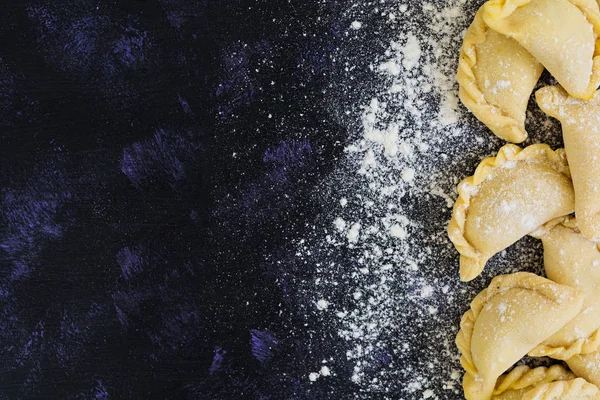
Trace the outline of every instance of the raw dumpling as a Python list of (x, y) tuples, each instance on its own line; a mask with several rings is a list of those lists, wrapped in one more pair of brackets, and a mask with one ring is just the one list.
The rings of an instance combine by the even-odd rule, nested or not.
[(588, 103), (570, 97), (560, 86), (552, 86), (539, 89), (536, 93), (536, 100), (541, 109), (549, 115), (561, 121), (566, 154), (568, 159), (575, 192), (575, 212), (577, 217), (579, 228), (584, 235), (592, 240), (600, 240), (600, 95), (596, 94)]
[(600, 391), (597, 386), (594, 385), (581, 378), (577, 378), (569, 381), (559, 381), (537, 385), (532, 389), (524, 393), (522, 399), (525, 400), (600, 400)]
[(573, 357), (567, 361), (568, 366), (577, 375), (584, 378), (595, 385), (600, 386), (600, 351), (584, 355), (578, 355)]
[(462, 317), (460, 330), (455, 341), (461, 353), (461, 363), (466, 371), (463, 381), (465, 396), (468, 400), (486, 400), (492, 397), (498, 377), (538, 344), (559, 330), (580, 312), (585, 297), (577, 289), (555, 283), (545, 278), (529, 273), (520, 272), (514, 274), (497, 276), (491, 282), (490, 286), (475, 297), (471, 304), (471, 309)]
[(536, 144), (523, 149), (515, 145), (506, 145), (501, 148), (496, 157), (485, 158), (477, 168), (474, 175), (462, 181), (458, 187), (459, 196), (454, 206), (453, 215), (448, 228), (448, 234), (460, 254), (460, 278), (464, 281), (472, 280), (479, 275), (489, 258), (552, 219), (569, 214), (574, 210), (574, 195), (568, 166), (562, 148), (554, 152), (548, 145)]
[(540, 367), (532, 369), (524, 365), (513, 368), (507, 375), (503, 375), (498, 379), (492, 400), (521, 400), (524, 393), (530, 390), (539, 384), (548, 383), (556, 381), (569, 380), (576, 378), (574, 374), (568, 371), (562, 365), (554, 365), (550, 367)]
[(520, 143), (527, 138), (524, 124), (528, 100), (544, 68), (532, 55), (513, 39), (489, 29), (484, 23), (482, 10), (480, 10), (465, 34), (460, 56), (457, 78), (459, 85), (459, 96), (464, 105), (497, 136), (510, 142)]
[(600, 14), (596, 0), (490, 0), (483, 5), (485, 23), (493, 29), (514, 39), (532, 54), (556, 79), (573, 97), (585, 100), (591, 99), (600, 82), (600, 59), (596, 41), (600, 35)]
[(581, 313), (560, 330), (531, 351), (528, 355), (537, 357), (548, 356), (558, 359), (566, 360), (578, 354), (587, 354), (600, 349), (600, 252), (596, 243), (591, 242), (579, 232), (576, 220), (567, 218), (545, 231), (540, 236), (544, 246), (544, 261), (546, 276), (555, 282), (580, 289), (586, 296)]

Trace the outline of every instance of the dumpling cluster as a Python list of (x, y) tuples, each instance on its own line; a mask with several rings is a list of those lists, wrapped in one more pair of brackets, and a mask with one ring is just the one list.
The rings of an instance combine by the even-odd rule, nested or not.
[[(597, 91), (600, 81), (600, 10), (596, 0), (488, 0), (477, 13), (465, 36), (460, 58), (458, 76), (461, 100), (494, 134), (510, 142), (520, 143), (526, 139), (525, 119), (528, 100), (543, 70), (547, 69), (560, 84), (539, 89), (535, 94), (537, 104), (545, 113), (561, 121), (565, 148), (554, 150), (542, 143), (522, 148), (512, 144), (503, 145), (495, 157), (484, 158), (473, 175), (460, 182), (448, 233), (460, 255), (460, 279), (467, 282), (477, 277), (491, 257), (527, 235), (541, 239), (544, 247), (544, 265), (547, 278), (524, 272), (497, 276), (474, 300), (462, 319), (456, 340), (465, 372), (463, 383), (465, 397), (470, 400), (505, 399), (600, 399), (600, 95)], [(536, 357), (546, 356), (566, 363), (571, 371), (560, 365), (531, 369), (525, 366), (512, 367), (525, 355)]]
[(524, 124), (528, 99), (545, 67), (550, 72), (569, 95), (576, 99), (587, 100), (593, 97), (600, 82), (600, 44), (597, 40), (600, 35), (600, 17), (596, 0), (489, 0), (478, 11), (473, 22), (466, 32), (461, 50), (457, 79), (460, 85), (459, 96), (466, 107), (498, 136), (510, 142), (519, 143), (527, 138)]
[[(466, 371), (463, 382), (465, 397), (470, 400), (503, 399), (600, 399), (600, 308), (600, 248), (581, 233), (575, 219), (566, 216), (549, 221), (531, 234), (542, 240), (544, 248), (544, 264), (547, 278), (524, 272), (498, 276), (472, 301), (470, 309), (462, 318), (456, 343), (461, 353), (461, 363)], [(502, 375), (525, 355), (536, 357), (546, 356), (566, 362), (572, 372), (567, 373), (556, 366), (546, 369), (529, 370), (524, 366), (517, 367), (507, 374)]]

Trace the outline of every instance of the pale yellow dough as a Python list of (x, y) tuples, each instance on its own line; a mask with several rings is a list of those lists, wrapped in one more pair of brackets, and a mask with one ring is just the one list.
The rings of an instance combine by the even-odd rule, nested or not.
[(519, 272), (511, 275), (501, 275), (494, 278), (488, 288), (483, 290), (472, 302), (470, 310), (462, 317), (460, 330), (455, 341), (461, 353), (461, 363), (466, 372), (463, 381), (464, 394), (467, 400), (487, 400), (492, 397), (498, 377), (538, 344), (557, 332), (579, 313), (583, 304), (584, 296), (581, 292), (568, 286), (558, 284), (547, 279), (530, 273)]
[[(580, 274), (578, 281), (578, 286), (588, 293), (600, 293), (600, 252), (597, 247), (597, 244), (580, 239), (576, 241), (566, 241), (564, 246), (565, 250), (570, 250), (577, 253), (572, 264), (575, 271), (571, 272), (566, 269), (565, 274), (576, 276), (575, 274)], [(576, 355), (566, 361), (572, 371), (595, 385), (600, 386), (600, 350), (593, 353)], [(548, 257), (545, 249), (545, 263), (549, 262)], [(563, 257), (555, 251), (554, 251), (554, 257)], [(578, 246), (581, 251), (576, 251)]]
[(474, 175), (463, 180), (458, 187), (459, 196), (454, 205), (453, 215), (448, 227), (448, 235), (460, 254), (460, 278), (464, 281), (472, 280), (480, 274), (489, 258), (552, 219), (572, 213), (574, 208), (574, 195), (568, 166), (562, 149), (554, 151), (547, 145), (537, 144), (523, 149), (515, 145), (506, 145), (501, 148), (496, 157), (485, 158), (477, 168)]
[(575, 190), (575, 211), (578, 222), (579, 228), (586, 237), (596, 241), (600, 240), (600, 95), (596, 94), (588, 103), (570, 97), (560, 86), (552, 86), (539, 89), (536, 93), (537, 103), (544, 112), (560, 121), (562, 125), (564, 143)]
[(600, 82), (600, 50), (595, 42), (600, 34), (600, 14), (596, 0), (489, 0), (483, 6), (485, 23), (493, 29), (514, 39), (532, 54), (556, 79), (573, 97), (585, 100), (591, 99)]
[(581, 378), (577, 378), (569, 381), (559, 381), (541, 384), (526, 392), (521, 399), (525, 400), (596, 400), (600, 399), (600, 391), (597, 386), (594, 385)]
[(549, 356), (557, 359), (566, 360), (578, 354), (587, 354), (600, 349), (600, 252), (597, 244), (589, 240), (579, 232), (576, 220), (567, 218), (542, 233), (541, 237), (544, 247), (544, 261), (546, 276), (555, 282), (580, 289), (586, 295), (582, 311), (564, 327), (530, 352), (529, 356)]
[(576, 375), (584, 378), (595, 385), (600, 386), (600, 351), (589, 354), (575, 356), (566, 361), (569, 367)]
[(575, 379), (575, 375), (559, 365), (554, 365), (550, 367), (540, 367), (532, 369), (524, 365), (513, 368), (508, 374), (500, 376), (497, 382), (492, 400), (519, 400), (523, 398), (523, 394), (529, 391), (538, 385), (551, 382)]
[(483, 12), (481, 9), (466, 32), (461, 50), (457, 78), (459, 85), (459, 96), (464, 105), (497, 136), (510, 142), (520, 143), (527, 138), (524, 122), (529, 98), (544, 68), (532, 55), (513, 39), (489, 29), (483, 21)]

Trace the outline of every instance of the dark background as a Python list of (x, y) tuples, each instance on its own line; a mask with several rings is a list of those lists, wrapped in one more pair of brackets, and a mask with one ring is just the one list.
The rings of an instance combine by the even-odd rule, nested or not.
[[(367, 63), (387, 45), (373, 32), (359, 42), (346, 34), (354, 16), (345, 13), (350, 3), (301, 0), (223, 1), (158, 0), (113, 2), (53, 0), (3, 1), (0, 19), (0, 399), (123, 399), (297, 399), (346, 398), (356, 392), (342, 366), (337, 375), (310, 385), (307, 374), (320, 368), (323, 354), (345, 354), (327, 324), (301, 309), (302, 293), (293, 293), (294, 281), (311, 277), (312, 270), (289, 261), (295, 240), (300, 239), (323, 207), (311, 193), (341, 155), (352, 122), (344, 114), (369, 88)], [(349, 60), (355, 68), (352, 75), (345, 70)], [(314, 331), (326, 339), (314, 344)]]

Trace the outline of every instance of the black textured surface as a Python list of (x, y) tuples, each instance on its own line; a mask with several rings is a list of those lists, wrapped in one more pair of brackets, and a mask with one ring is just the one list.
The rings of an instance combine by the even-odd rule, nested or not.
[[(147, 399), (328, 398), (333, 392), (340, 398), (353, 392), (345, 377), (333, 377), (311, 392), (305, 380), (322, 356), (311, 351), (311, 337), (301, 329), (304, 317), (286, 298), (277, 257), (293, 238), (300, 238), (321, 205), (311, 202), (310, 193), (341, 153), (348, 132), (329, 110), (328, 84), (341, 69), (334, 61), (344, 25), (343, 5), (308, 1), (192, 1), (174, 0), (113, 2), (41, 1), (5, 2), (0, 18), (0, 349), (0, 399)], [(290, 262), (290, 272), (300, 279), (303, 272)]]

